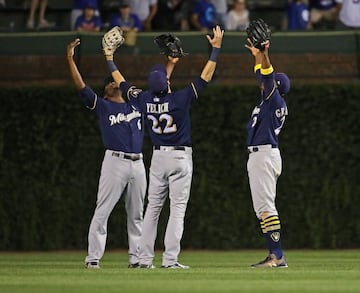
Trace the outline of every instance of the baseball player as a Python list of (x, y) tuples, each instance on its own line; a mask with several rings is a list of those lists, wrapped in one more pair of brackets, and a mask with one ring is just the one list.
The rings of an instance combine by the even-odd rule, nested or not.
[(286, 74), (282, 73), (275, 73), (270, 61), (269, 54), (270, 41), (266, 41), (263, 51), (255, 47), (249, 38), (246, 46), (255, 58), (255, 65), (254, 70), (258, 80), (261, 89), (260, 102), (254, 109), (247, 127), (247, 143), (249, 155), (247, 166), (249, 180), (254, 210), (259, 220), (262, 231), (265, 237), (269, 251), (269, 255), (262, 261), (251, 266), (255, 268), (264, 267), (275, 267), (282, 268), (287, 267), (281, 246), (281, 229), (279, 216), (275, 205), (276, 189), (277, 180), (281, 173), (282, 169), (282, 161), (279, 149), (278, 136), (284, 124), (288, 111), (286, 103), (283, 96), (289, 92), (290, 86), (290, 82)]
[[(214, 37), (206, 36), (213, 49), (211, 55), (204, 68), (199, 78), (183, 89), (173, 92), (169, 88), (169, 83), (165, 66), (157, 64), (152, 67), (148, 76), (149, 91), (142, 91), (126, 82), (124, 78), (114, 65), (109, 65), (114, 79), (128, 99), (138, 105), (141, 111), (145, 115), (145, 119), (153, 145), (153, 152), (150, 170), (148, 196), (148, 204), (144, 219), (142, 236), (140, 242), (140, 268), (153, 268), (154, 246), (157, 233), (157, 227), (159, 216), (166, 198), (169, 194), (170, 202), (170, 213), (165, 236), (165, 249), (162, 259), (162, 268), (186, 269), (190, 267), (178, 263), (178, 257), (180, 250), (180, 243), (183, 232), (184, 219), (187, 203), (189, 199), (193, 168), (192, 157), (192, 149), (190, 119), (190, 107), (211, 79), (215, 71), (217, 59), (221, 46), (224, 32), (217, 26), (213, 31)], [(106, 56), (108, 62), (112, 62), (112, 56)]]
[(99, 262), (104, 254), (107, 234), (107, 222), (111, 212), (124, 191), (125, 193), (125, 203), (127, 215), (127, 224), (129, 247), (129, 268), (138, 267), (139, 242), (141, 234), (141, 227), (143, 219), (143, 206), (146, 189), (146, 178), (142, 152), (143, 141), (142, 116), (136, 105), (125, 101), (119, 88), (112, 78), (105, 83), (103, 98), (99, 97), (90, 87), (85, 84), (73, 59), (75, 47), (80, 46), (80, 40), (76, 39), (67, 46), (67, 58), (71, 76), (85, 104), (97, 117), (104, 146), (106, 150), (102, 165), (97, 197), (96, 208), (90, 225), (88, 239), (89, 243), (87, 256), (85, 262), (87, 268), (100, 268)]

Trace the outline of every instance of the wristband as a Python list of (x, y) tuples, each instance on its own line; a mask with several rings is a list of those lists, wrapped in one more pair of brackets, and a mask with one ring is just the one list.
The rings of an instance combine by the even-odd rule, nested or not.
[(115, 71), (119, 71), (118, 70), (115, 64), (112, 60), (109, 60), (107, 61), (108, 67), (111, 73)]
[(217, 58), (220, 52), (220, 48), (213, 47), (212, 50), (211, 54), (209, 58), (210, 61), (216, 62), (217, 60)]

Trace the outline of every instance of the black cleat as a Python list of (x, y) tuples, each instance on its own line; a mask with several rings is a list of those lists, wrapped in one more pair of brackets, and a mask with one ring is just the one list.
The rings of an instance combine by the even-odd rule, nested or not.
[(88, 262), (85, 264), (86, 268), (91, 269), (100, 269), (99, 262), (95, 262), (97, 261), (93, 262)]
[(140, 264), (139, 266), (139, 263), (129, 263), (128, 268), (139, 268)]
[(152, 264), (139, 264), (139, 268), (142, 269), (155, 269), (155, 266)]

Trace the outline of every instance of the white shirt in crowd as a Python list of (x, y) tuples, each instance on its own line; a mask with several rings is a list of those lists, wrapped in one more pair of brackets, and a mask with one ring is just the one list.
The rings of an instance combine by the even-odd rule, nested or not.
[(141, 21), (144, 21), (149, 16), (150, 10), (150, 5), (158, 4), (156, 3), (159, 1), (155, 0), (131, 0), (130, 3), (131, 12), (137, 15)]
[(240, 31), (244, 30), (248, 27), (249, 23), (249, 12), (246, 8), (241, 15), (238, 14), (233, 10), (230, 11), (227, 16), (226, 27), (227, 30), (235, 30)]
[(360, 28), (360, 0), (336, 0), (337, 3), (342, 4), (342, 7), (339, 14), (339, 18), (341, 22), (345, 25), (349, 27), (358, 28)]
[(227, 13), (228, 6), (227, 4), (227, 0), (213, 0), (209, 1), (215, 6), (216, 13), (221, 14)]

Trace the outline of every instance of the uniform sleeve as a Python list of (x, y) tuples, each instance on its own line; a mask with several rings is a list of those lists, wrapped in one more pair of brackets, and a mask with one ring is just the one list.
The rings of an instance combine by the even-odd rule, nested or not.
[(88, 109), (97, 111), (97, 107), (98, 109), (100, 102), (101, 104), (100, 100), (97, 95), (89, 86), (85, 86), (79, 93), (83, 100), (85, 105)]
[(276, 84), (274, 78), (274, 70), (272, 66), (270, 68), (262, 69), (261, 67), (260, 72), (263, 88), (263, 98), (264, 100), (268, 100), (272, 95), (276, 89)]
[(142, 89), (137, 88), (134, 86), (126, 82), (121, 82), (120, 85), (120, 89), (122, 93), (122, 97), (126, 99), (130, 104), (141, 109), (141, 101), (142, 101), (141, 97)]
[(200, 77), (198, 77), (195, 81), (190, 84), (191, 91), (193, 96), (193, 98), (197, 99), (198, 98), (201, 91), (206, 87), (208, 83)]
[(189, 85), (176, 93), (177, 101), (178, 105), (183, 105), (185, 108), (190, 106), (194, 101), (198, 99), (200, 92), (206, 87), (208, 83), (206, 81), (199, 77), (193, 82)]

